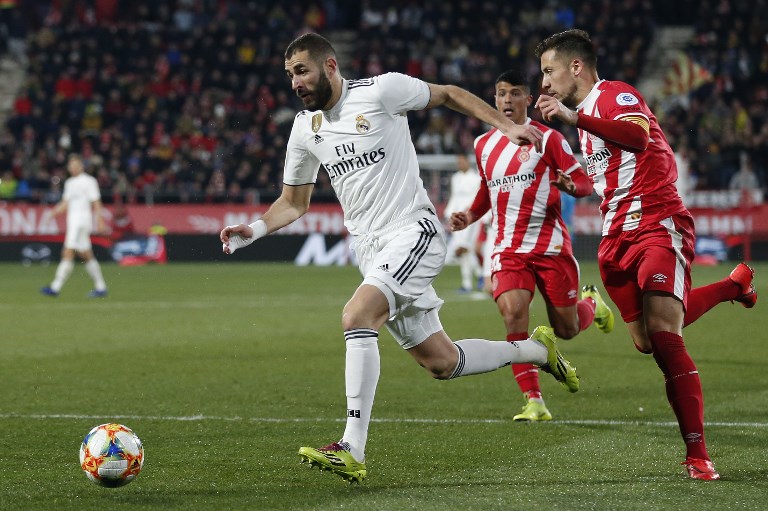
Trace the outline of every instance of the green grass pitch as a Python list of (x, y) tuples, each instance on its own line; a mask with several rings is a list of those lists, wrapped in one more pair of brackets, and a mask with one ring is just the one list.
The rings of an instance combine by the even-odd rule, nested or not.
[[(380, 340), (382, 368), (368, 447), (368, 479), (361, 485), (348, 485), (338, 477), (299, 465), (299, 446), (320, 446), (340, 438), (344, 425), (343, 341), (339, 313), (360, 280), (353, 267), (301, 268), (286, 264), (252, 264), (230, 262), (122, 268), (103, 265), (111, 296), (100, 301), (86, 298), (91, 281), (79, 265), (59, 298), (42, 297), (37, 290), (51, 280), (55, 267), (0, 266), (0, 510), (181, 509), (186, 511), (220, 509), (501, 510), (764, 509), (768, 486), (768, 316), (763, 311), (767, 293), (752, 311), (726, 302), (685, 330), (686, 343), (700, 371), (705, 392), (707, 439), (722, 481), (705, 484), (683, 476), (683, 444), (664, 394), (662, 377), (652, 358), (636, 352), (621, 321), (609, 336), (591, 328), (561, 347), (580, 372), (583, 390), (571, 396), (546, 373), (540, 376), (554, 422), (546, 424), (520, 424), (510, 421), (523, 403), (509, 369), (447, 382), (434, 381), (383, 331)], [(134, 430), (145, 443), (145, 469), (131, 485), (117, 489), (102, 489), (88, 481), (78, 466), (78, 448), (90, 427), (105, 422), (121, 422)], [(457, 267), (448, 267), (435, 284), (445, 303), (440, 316), (450, 336), (503, 338), (503, 326), (492, 300), (472, 300), (455, 292), (459, 282)], [(695, 286), (724, 277), (733, 265), (694, 268)], [(768, 264), (756, 264), (758, 290), (768, 290)], [(582, 263), (582, 281), (599, 283), (595, 263)], [(532, 327), (547, 320), (538, 295), (532, 309)]]

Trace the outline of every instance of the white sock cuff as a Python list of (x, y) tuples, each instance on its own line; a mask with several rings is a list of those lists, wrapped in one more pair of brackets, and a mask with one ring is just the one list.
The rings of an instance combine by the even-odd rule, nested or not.
[(344, 332), (345, 340), (348, 344), (364, 345), (369, 344), (376, 343), (378, 339), (378, 331), (366, 328), (358, 328), (356, 329), (349, 329)]

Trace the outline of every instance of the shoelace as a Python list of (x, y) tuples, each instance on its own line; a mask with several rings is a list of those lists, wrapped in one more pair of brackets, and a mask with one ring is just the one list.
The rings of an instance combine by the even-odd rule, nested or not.
[(317, 450), (321, 451), (334, 452), (346, 450), (344, 446), (337, 442), (334, 442), (330, 444), (319, 449)]

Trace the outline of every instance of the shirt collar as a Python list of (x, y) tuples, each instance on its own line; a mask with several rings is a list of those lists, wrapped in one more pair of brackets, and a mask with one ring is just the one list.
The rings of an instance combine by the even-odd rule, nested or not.
[(332, 108), (323, 112), (323, 113), (327, 120), (332, 122), (337, 121), (340, 117), (340, 112), (343, 105), (348, 96), (348, 82), (346, 79), (342, 79), (342, 83), (341, 94), (338, 101), (336, 103)]

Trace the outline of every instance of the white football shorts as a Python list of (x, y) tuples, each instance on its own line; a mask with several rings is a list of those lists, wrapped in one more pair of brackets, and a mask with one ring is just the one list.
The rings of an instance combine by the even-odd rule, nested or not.
[(478, 238), (480, 225), (479, 222), (474, 222), (465, 229), (451, 233), (448, 243), (448, 254), (449, 258), (455, 257), (455, 254), (458, 249), (462, 248), (474, 254)]
[(65, 235), (64, 248), (70, 249), (81, 252), (92, 250), (92, 246), (90, 238), (91, 230), (90, 226), (86, 225), (77, 225), (73, 226), (68, 226)]
[(363, 278), (363, 284), (373, 285), (382, 291), (389, 302), (390, 317), (385, 326), (404, 349), (413, 348), (438, 331), (442, 330), (438, 312), (443, 303), (434, 290), (432, 283), (444, 266), (446, 254), (445, 234), (438, 218), (431, 211), (424, 210), (395, 222), (377, 232), (355, 237), (353, 246)]

